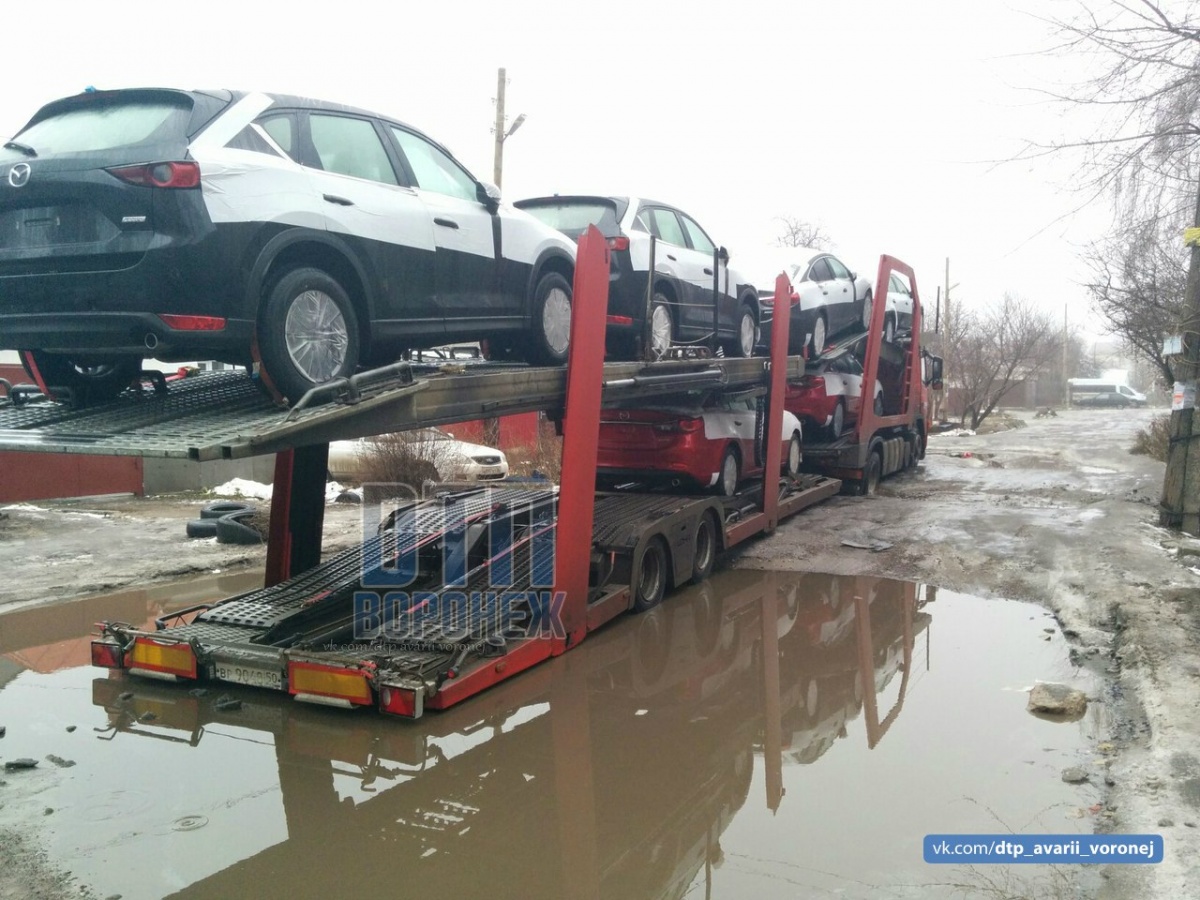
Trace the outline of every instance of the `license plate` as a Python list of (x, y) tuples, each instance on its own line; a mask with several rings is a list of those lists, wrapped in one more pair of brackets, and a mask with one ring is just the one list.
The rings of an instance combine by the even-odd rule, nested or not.
[(282, 689), (283, 680), (282, 675), (278, 670), (260, 668), (224, 662), (216, 662), (214, 675), (217, 679), (238, 684), (275, 689)]

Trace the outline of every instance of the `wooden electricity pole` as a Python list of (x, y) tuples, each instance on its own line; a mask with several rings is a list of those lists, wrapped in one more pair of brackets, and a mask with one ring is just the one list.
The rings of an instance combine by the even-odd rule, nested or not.
[[(1195, 442), (1200, 436), (1195, 430), (1195, 410), (1190, 407), (1171, 411), (1167, 463), (1160, 509), (1160, 525), (1180, 530), (1189, 534), (1200, 535), (1200, 451)], [(1200, 368), (1200, 241), (1189, 235), (1190, 255), (1184, 314), (1181, 324), (1183, 351), (1175, 370), (1178, 381), (1193, 388), (1192, 398)], [(1200, 192), (1198, 192), (1193, 226), (1200, 229)]]
[(506, 69), (502, 67), (498, 69), (497, 93), (495, 100), (495, 107), (496, 115), (494, 129), (495, 142), (494, 149), (494, 182), (497, 187), (501, 187), (503, 160), (503, 146), (505, 138), (505, 107)]

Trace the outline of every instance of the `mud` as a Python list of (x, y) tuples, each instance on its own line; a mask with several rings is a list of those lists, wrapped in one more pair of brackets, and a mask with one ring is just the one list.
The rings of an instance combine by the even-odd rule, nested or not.
[[(240, 710), (216, 710), (222, 691), (199, 697), (169, 686), (110, 679), (86, 667), (85, 644), (45, 613), (56, 610), (81, 636), (98, 617), (148, 621), (182, 597), (236, 591), (223, 583), (126, 601), (115, 597), (34, 608), (16, 608), (168, 577), (181, 568), (253, 571), (262, 551), (187, 546), (182, 524), (199, 503), (112, 504), (103, 520), (55, 509), (43, 521), (19, 510), (0, 523), (0, 600), (16, 611), (0, 616), (0, 758), (37, 757), (42, 765), (0, 787), (0, 827), (26, 835), (20, 845), (0, 839), (0, 898), (17, 871), (46, 896), (79, 896), (73, 877), (99, 896), (238, 896), (251, 884), (257, 896), (347, 896), (365, 892), (427, 897), (431, 885), (461, 894), (544, 896), (789, 896), (835, 892), (842, 896), (1188, 897), (1200, 895), (1200, 652), (1200, 558), (1181, 555), (1177, 538), (1154, 525), (1163, 466), (1126, 451), (1150, 413), (1071, 412), (986, 437), (934, 438), (921, 471), (885, 482), (876, 498), (839, 497), (796, 518), (730, 561), (736, 569), (831, 573), (838, 580), (771, 574), (773, 589), (736, 570), (648, 615), (623, 619), (571, 653), (461, 707), (412, 725), (303, 707), (247, 690)], [(1162, 866), (946, 871), (920, 863), (920, 837), (927, 832), (999, 832), (1014, 831), (1163, 833), (1168, 857)], [(1087, 689), (1093, 701), (1080, 723), (1047, 723), (1026, 713), (1024, 689), (1040, 678)], [(327, 547), (357, 538), (358, 510), (330, 510)], [(831, 604), (849, 592), (884, 598), (865, 632), (857, 602)], [(771, 692), (763, 653), (777, 642), (780, 678)], [(932, 604), (923, 589), (877, 581), (876, 575), (939, 586)], [(1076, 766), (1090, 775), (1082, 785), (1064, 784), (1061, 772)], [(65, 769), (43, 760), (51, 753), (78, 763)], [(890, 547), (876, 552), (844, 546), (843, 541)], [(38, 849), (53, 862), (39, 880)]]

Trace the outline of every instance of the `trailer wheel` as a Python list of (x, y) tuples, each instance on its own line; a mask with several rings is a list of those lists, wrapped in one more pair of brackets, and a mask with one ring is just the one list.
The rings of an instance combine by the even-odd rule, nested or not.
[(882, 468), (882, 463), (879, 450), (871, 451), (863, 477), (859, 483), (859, 493), (863, 496), (874, 496), (881, 478)]
[(863, 302), (862, 323), (864, 330), (869, 331), (873, 312), (873, 295), (871, 289), (868, 289)]
[(645, 611), (657, 605), (665, 594), (668, 574), (666, 548), (661, 536), (656, 536), (649, 541), (635, 564), (632, 584), (634, 596), (634, 609), (639, 612)]
[(740, 479), (740, 465), (736, 450), (730, 445), (723, 455), (716, 488), (716, 494), (727, 498), (735, 495)]
[(718, 547), (715, 521), (711, 512), (705, 512), (700, 518), (695, 531), (693, 562), (691, 577), (691, 581), (698, 584), (708, 578), (713, 568)]
[(785, 462), (785, 471), (790, 477), (795, 478), (799, 475), (802, 461), (802, 444), (801, 437), (799, 432), (793, 432), (789, 445), (787, 456)]
[(826, 317), (824, 313), (819, 313), (813, 325), (813, 331), (810, 339), (809, 348), (809, 354), (810, 358), (814, 358), (820, 355), (826, 346), (827, 340), (827, 328)]

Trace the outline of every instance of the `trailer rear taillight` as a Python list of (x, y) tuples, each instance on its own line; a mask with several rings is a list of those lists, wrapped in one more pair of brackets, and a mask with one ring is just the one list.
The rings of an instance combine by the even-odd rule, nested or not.
[(288, 692), (302, 701), (339, 706), (370, 705), (373, 701), (372, 691), (364, 671), (360, 669), (295, 661), (288, 661)]
[(102, 639), (91, 641), (91, 661), (93, 666), (112, 669), (123, 668), (123, 655), (120, 647), (115, 641)]
[(197, 661), (191, 646), (185, 642), (167, 642), (148, 637), (137, 637), (128, 654), (128, 666), (131, 674), (170, 680), (181, 678), (195, 679), (197, 675)]
[(221, 331), (225, 329), (227, 320), (222, 317), (187, 315), (158, 314), (158, 317), (169, 327), (175, 330), (188, 331)]
[(189, 189), (199, 187), (201, 176), (199, 164), (193, 161), (171, 161), (111, 168), (106, 171), (116, 177), (131, 184), (148, 187), (176, 189)]
[(420, 718), (423, 713), (425, 688), (410, 688), (395, 686), (384, 686), (380, 693), (380, 711), (408, 718)]
[(607, 239), (607, 246), (610, 251), (625, 251), (629, 249), (630, 243), (629, 238), (624, 235), (619, 237), (611, 237)]

